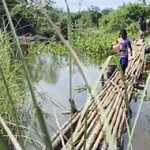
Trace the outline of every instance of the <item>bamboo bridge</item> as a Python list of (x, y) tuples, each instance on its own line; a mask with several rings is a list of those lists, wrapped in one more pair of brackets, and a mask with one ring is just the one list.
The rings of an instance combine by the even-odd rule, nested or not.
[[(135, 86), (138, 80), (144, 69), (145, 65), (144, 57), (145, 53), (145, 44), (140, 40), (133, 43), (133, 57), (129, 59), (129, 64), (124, 77), (121, 72), (117, 70), (113, 73), (111, 77), (106, 81), (102, 89), (100, 91), (99, 85), (96, 89), (94, 96), (90, 99), (81, 112), (72, 115), (72, 119), (65, 125), (63, 127), (61, 131), (63, 135), (64, 145), (68, 150), (72, 149), (71, 144), (74, 150), (102, 150), (113, 149), (113, 145), (117, 145), (117, 148), (122, 149), (120, 148), (123, 143), (123, 134), (128, 131), (129, 109), (129, 104), (132, 98)], [(59, 150), (63, 149), (63, 144), (60, 136), (58, 132), (53, 139), (53, 146), (54, 150)], [(99, 83), (100, 85), (100, 80)]]

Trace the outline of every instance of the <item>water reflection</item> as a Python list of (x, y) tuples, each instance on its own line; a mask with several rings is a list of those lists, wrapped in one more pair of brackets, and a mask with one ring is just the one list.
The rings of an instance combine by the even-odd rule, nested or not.
[(51, 84), (55, 84), (56, 83), (58, 78), (59, 70), (61, 68), (65, 65), (65, 61), (60, 57), (54, 55), (50, 55), (46, 56), (42, 55), (44, 56), (38, 56), (32, 57), (32, 61), (30, 62), (30, 66), (29, 66), (30, 68), (32, 79), (35, 83), (39, 82), (40, 80), (44, 80), (46, 82)]
[[(67, 58), (49, 54), (50, 55), (44, 56), (36, 56), (30, 60), (30, 68), (32, 76), (32, 80), (33, 80), (37, 95), (39, 105), (44, 113), (49, 132), (51, 136), (55, 134), (58, 129), (54, 116), (54, 112), (56, 112), (60, 124), (62, 125), (69, 119), (68, 115), (64, 115), (64, 113), (70, 112), (70, 107), (68, 99), (69, 99), (69, 68)], [(144, 102), (143, 108), (138, 122), (133, 141), (133, 149), (140, 150), (144, 149), (145, 150), (149, 150), (150, 144), (150, 139), (149, 141), (150, 133), (150, 102)], [(73, 65), (72, 75), (73, 93), (73, 99), (74, 99), (78, 109), (80, 110), (83, 106), (85, 102), (87, 97), (87, 93), (85, 85), (79, 72), (77, 66)], [(100, 73), (99, 65), (91, 64), (87, 62), (88, 58), (87, 60), (83, 61), (88, 63), (85, 68), (84, 71), (87, 76), (90, 85), (92, 85), (96, 82), (98, 77)], [(33, 107), (32, 106), (31, 101), (28, 101), (26, 105), (26, 114), (32, 114)], [(133, 121), (138, 110), (139, 102), (132, 104), (133, 116)], [(32, 128), (35, 128), (36, 131), (39, 131), (39, 127), (32, 122)], [(28, 119), (27, 123), (34, 118), (33, 116)], [(39, 140), (38, 135), (31, 135)], [(30, 145), (29, 149), (33, 149)], [(28, 116), (30, 115), (25, 115)]]
[[(36, 92), (38, 103), (44, 113), (49, 131), (52, 136), (58, 129), (55, 121), (54, 112), (55, 111), (61, 125), (65, 123), (69, 118), (65, 113), (70, 112), (69, 95), (69, 72), (68, 59), (65, 57), (50, 54), (46, 56), (45, 55), (32, 57), (29, 61), (29, 65), (32, 77), (32, 81), (33, 81)], [(79, 111), (82, 108), (86, 100), (87, 96), (87, 92), (84, 81), (83, 80), (80, 74), (76, 65), (73, 65), (72, 76), (73, 93), (73, 98), (75, 101), (76, 105)], [(92, 85), (96, 82), (100, 72), (99, 66), (93, 64), (87, 63), (86, 68), (85, 66), (84, 71), (90, 84), (91, 85)], [(33, 113), (32, 112), (32, 104), (30, 100), (28, 100), (27, 104), (25, 104), (27, 116), (28, 116)], [(31, 119), (28, 119), (28, 123), (29, 121)], [(87, 62), (87, 60), (83, 61)], [(26, 98), (29, 99), (31, 98)]]

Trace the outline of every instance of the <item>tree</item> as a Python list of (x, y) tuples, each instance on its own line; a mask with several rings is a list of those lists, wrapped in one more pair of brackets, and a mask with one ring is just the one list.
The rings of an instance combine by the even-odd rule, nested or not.
[(102, 15), (106, 15), (113, 11), (113, 9), (111, 8), (108, 8), (104, 9), (101, 11)]
[(67, 21), (66, 19), (63, 19), (60, 24), (60, 29), (62, 34), (67, 41), (68, 39), (68, 34)]
[(89, 9), (92, 23), (98, 27), (99, 25), (99, 19), (102, 15), (102, 13), (101, 13), (99, 8), (95, 6), (92, 6), (91, 9)]
[[(13, 9), (17, 3), (17, 1), (15, 0), (6, 0), (7, 5), (9, 10), (11, 11), (12, 7)], [(5, 15), (5, 11), (3, 5), (2, 0), (0, 2), (0, 17), (3, 18), (1, 17)]]

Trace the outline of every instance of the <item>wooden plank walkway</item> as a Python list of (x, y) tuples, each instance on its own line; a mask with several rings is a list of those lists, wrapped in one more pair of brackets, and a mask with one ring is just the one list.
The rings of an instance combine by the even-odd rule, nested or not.
[[(79, 114), (75, 114), (75, 115), (72, 121), (74, 131), (72, 134), (72, 136), (68, 134), (70, 131), (69, 125), (66, 125), (63, 129), (63, 134), (67, 137), (64, 138), (67, 149), (71, 150), (72, 142), (75, 150), (106, 150), (114, 145), (114, 142), (119, 143), (121, 142), (122, 136), (127, 126), (127, 122), (128, 114), (127, 112), (128, 108), (127, 106), (132, 97), (133, 89), (134, 91), (134, 86), (136, 82), (143, 70), (144, 64), (144, 60), (145, 46), (142, 41), (137, 41), (133, 46), (133, 59), (129, 58), (129, 64), (124, 78), (120, 71), (116, 71), (106, 83), (101, 91), (96, 91), (95, 98), (91, 100), (86, 112), (83, 116)], [(58, 133), (53, 142), (54, 144), (54, 149), (61, 150), (61, 142)], [(86, 137), (86, 143), (85, 140), (85, 135)]]

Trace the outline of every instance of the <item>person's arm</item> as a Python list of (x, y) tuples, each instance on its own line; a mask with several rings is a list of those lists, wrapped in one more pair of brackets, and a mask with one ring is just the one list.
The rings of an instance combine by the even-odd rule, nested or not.
[(132, 57), (132, 46), (130, 40), (128, 44), (130, 51)]

